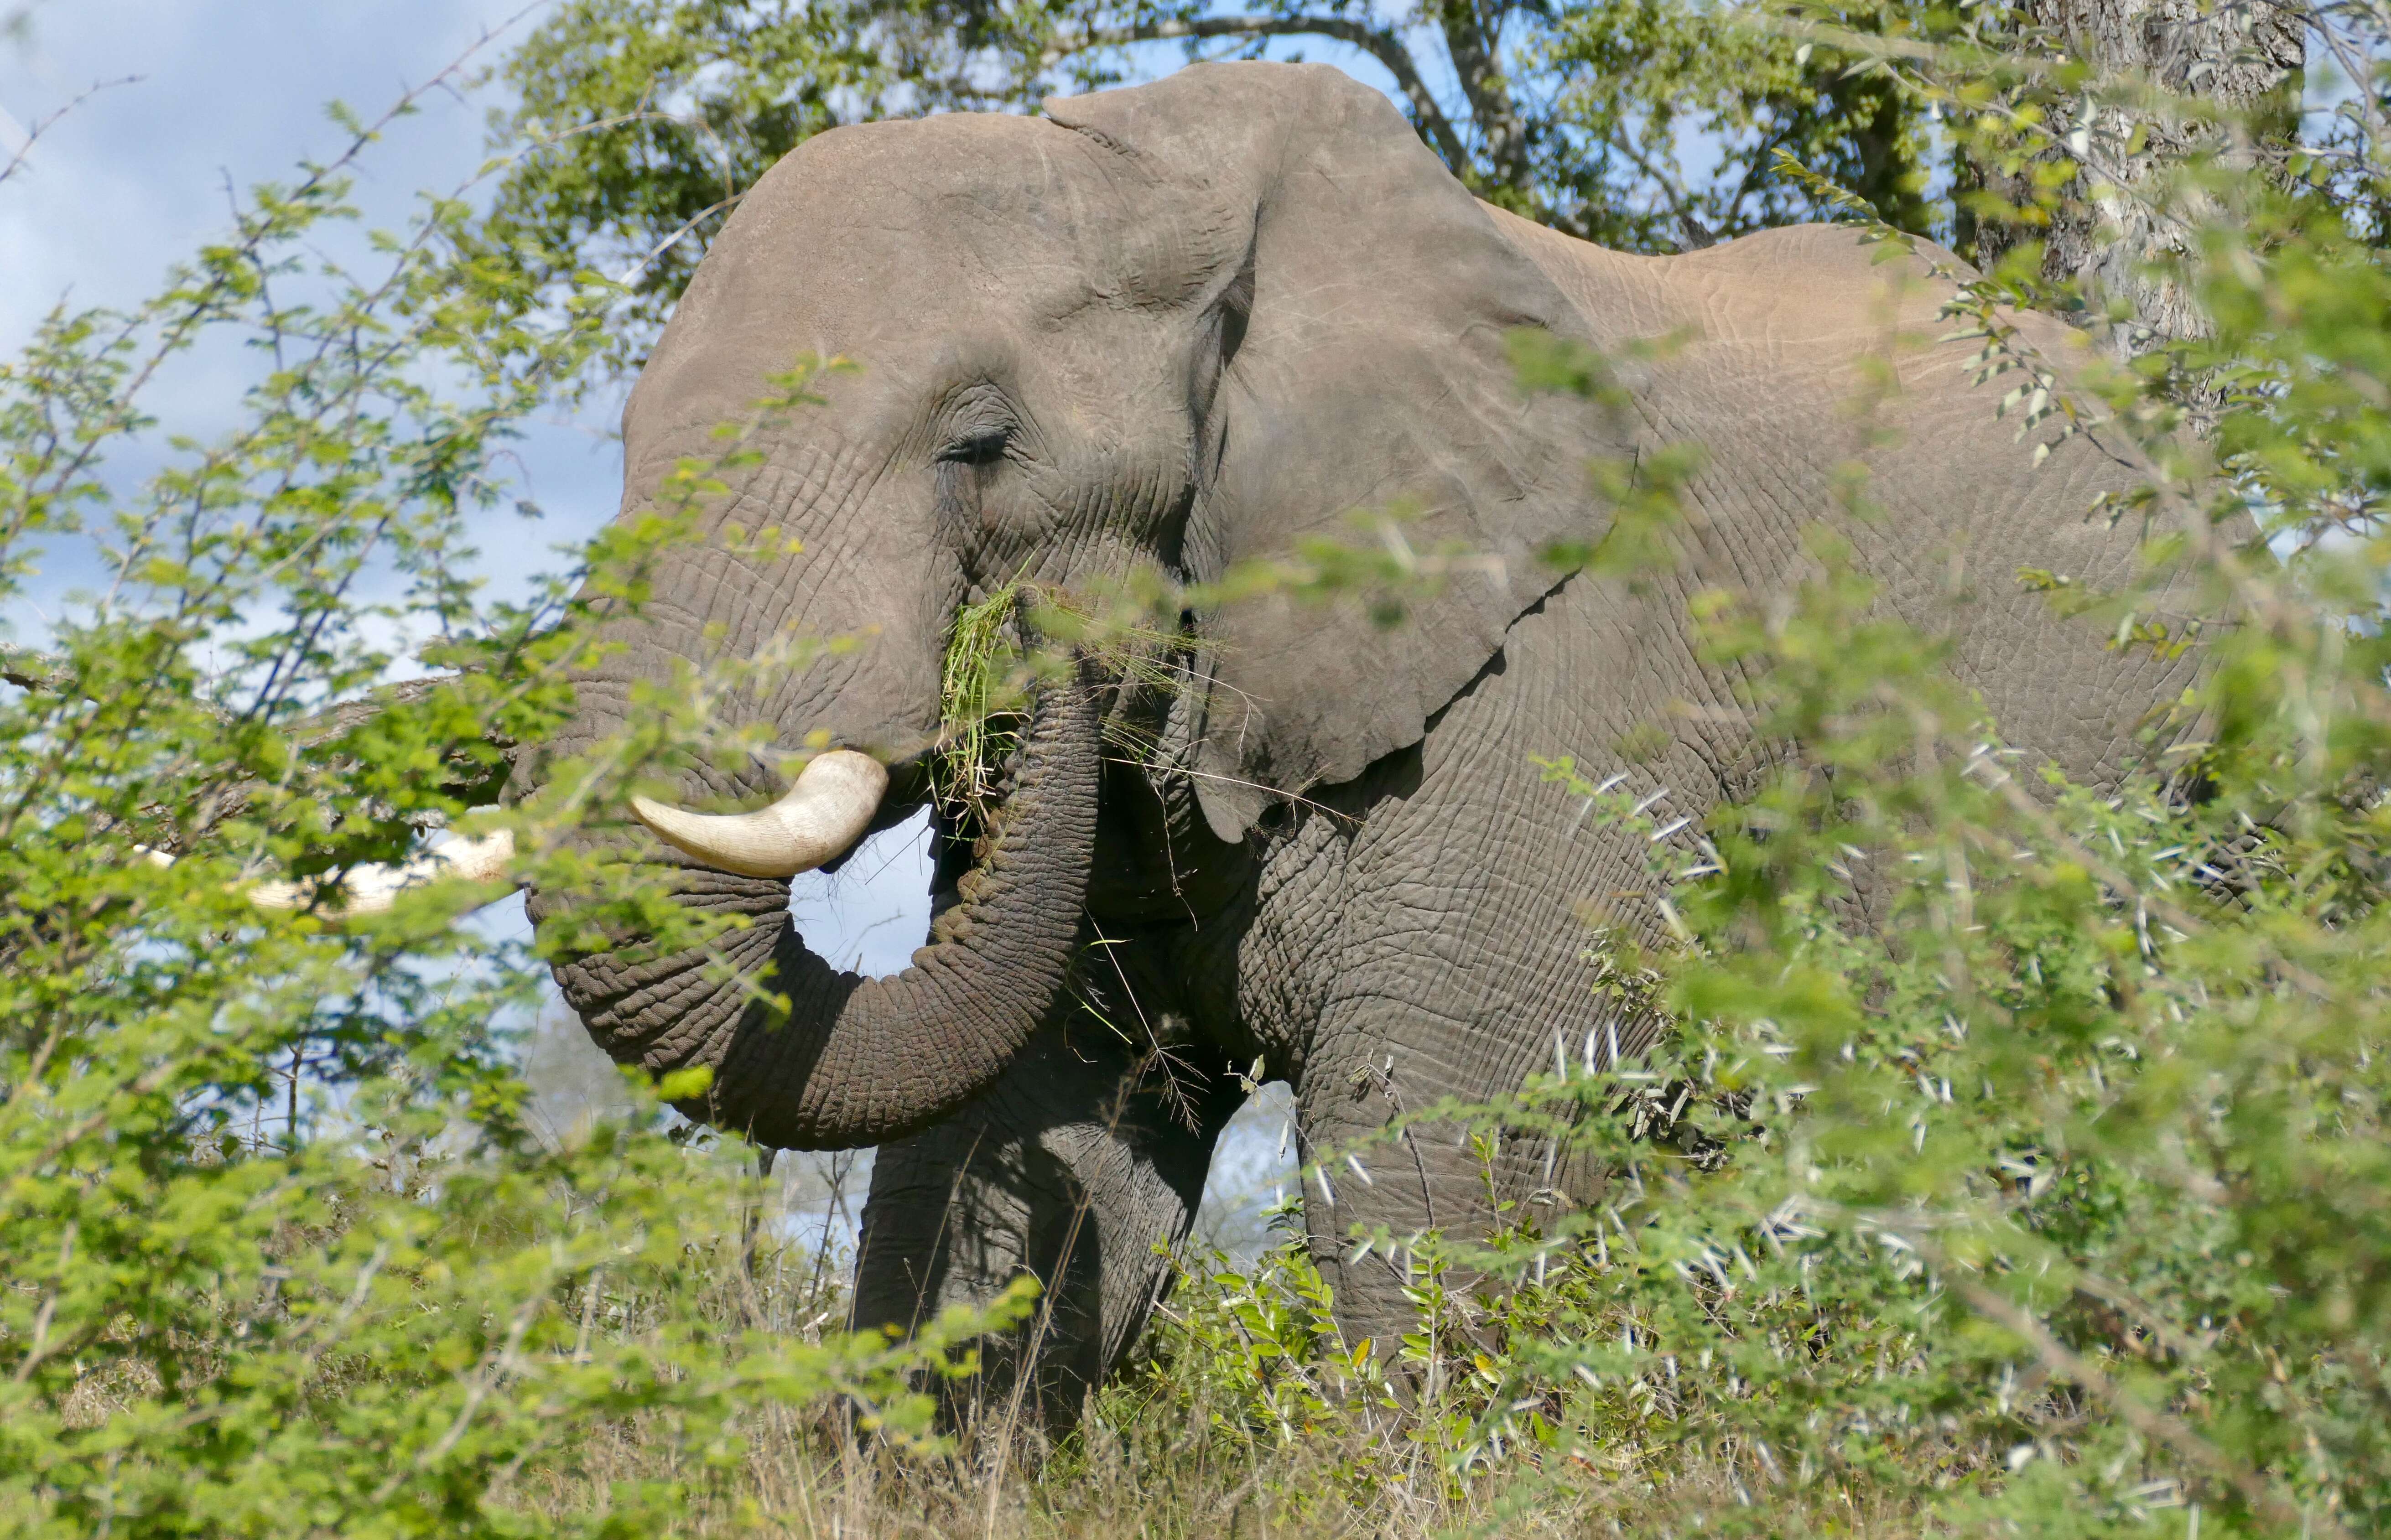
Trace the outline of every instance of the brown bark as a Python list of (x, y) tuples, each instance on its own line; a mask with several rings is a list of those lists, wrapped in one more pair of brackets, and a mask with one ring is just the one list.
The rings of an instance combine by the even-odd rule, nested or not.
[(1428, 10), (1442, 32), (1456, 75), (1480, 135), (1488, 193), (1500, 188), (1525, 196), (1532, 180), (1527, 128), (1520, 120), (1498, 56), (1500, 16), (1483, 17), (1474, 0), (1441, 0)]
[[(2104, 86), (2139, 81), (2172, 98), (2129, 104), (2089, 95), (2055, 104), (2049, 125), (2067, 146), (2047, 151), (2045, 161), (2067, 153), (2086, 169), (2065, 187), (2047, 230), (1985, 222), (1976, 232), (1977, 259), (1988, 270), (2021, 241), (2039, 232), (2045, 243), (2041, 273), (2049, 281), (2077, 284), (2113, 355), (2121, 360), (2205, 331), (2193, 299), (2171, 275), (2152, 268), (2183, 250), (2187, 224), (2199, 211), (2165, 186), (2168, 168), (2209, 153), (2246, 166), (2259, 162), (2287, 137), (2305, 58), (2305, 17), (2298, 10), (2240, 0), (2029, 0), (2028, 14), (2052, 54), (2089, 63)], [(2016, 206), (2031, 205), (2031, 167), (2022, 175), (1986, 174), (1984, 184)]]

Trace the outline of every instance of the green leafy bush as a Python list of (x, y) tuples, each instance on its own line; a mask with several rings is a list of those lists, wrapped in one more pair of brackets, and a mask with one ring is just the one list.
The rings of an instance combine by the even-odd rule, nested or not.
[[(974, 1322), (945, 1321), (907, 1345), (782, 1317), (757, 1292), (756, 1183), (737, 1160), (671, 1137), (659, 1104), (697, 1085), (633, 1086), (636, 1112), (553, 1147), (530, 1136), (509, 1036), (546, 987), (543, 960), (467, 920), (500, 890), (450, 879), (407, 892), (387, 916), (342, 917), (342, 877), (361, 862), (399, 860), (425, 829), (506, 829), (525, 874), (612, 895), (604, 915), (688, 936), (688, 918), (560, 841), (668, 756), (717, 749), (704, 712), (727, 677), (649, 699), (631, 737), (558, 772), (538, 800), (491, 812), (513, 745), (534, 741), (570, 707), (565, 672), (588, 653), (577, 579), (596, 602), (638, 605), (654, 551), (686, 533), (718, 466), (685, 465), (650, 520), (614, 531), (531, 605), (485, 603), (467, 575), (471, 519), (505, 504), (499, 461), (514, 424), (588, 358), (614, 294), (593, 284), (539, 327), (505, 322), (507, 275), (458, 254), (463, 201), (433, 199), (363, 275), (329, 266), (310, 237), (347, 214), (345, 178), (377, 129), (356, 123), (347, 156), (252, 195), (236, 228), (136, 313), (58, 313), (0, 377), (0, 584), (15, 594), (43, 547), (83, 541), (110, 582), (58, 624), (52, 653), (9, 652), (0, 734), (0, 1518), (12, 1532), (69, 1534), (652, 1533), (682, 1521), (695, 1498), (740, 1481), (746, 1431), (775, 1408), (828, 1449), (876, 1430), (902, 1442), (927, 1431), (922, 1377), (944, 1370)], [(222, 339), (270, 359), (229, 434), (155, 444), (143, 392), (174, 357)], [(608, 1469), (589, 1453), (637, 1429), (647, 1463)], [(115, 462), (134, 449), (161, 453), (164, 468), (138, 483)], [(252, 902), (265, 879), (295, 881), (296, 909)], [(410, 660), (451, 672), (391, 687), (378, 682)], [(803, 405), (803, 367), (763, 407)]]

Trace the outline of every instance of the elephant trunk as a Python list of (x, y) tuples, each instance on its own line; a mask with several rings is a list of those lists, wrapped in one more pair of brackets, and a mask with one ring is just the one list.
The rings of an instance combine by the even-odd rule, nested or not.
[[(613, 1058), (658, 1074), (703, 1064), (714, 1072), (707, 1091), (679, 1107), (689, 1116), (775, 1148), (821, 1149), (870, 1146), (909, 1134), (950, 1113), (992, 1081), (1025, 1046), (1063, 984), (1076, 951), (1096, 829), (1101, 693), (1083, 667), (1076, 686), (1049, 686), (1034, 706), (1014, 786), (996, 819), (992, 851), (958, 884), (957, 896), (903, 973), (880, 981), (837, 970), (808, 949), (790, 921), (787, 881), (683, 867), (676, 872), (682, 902), (750, 917), (750, 926), (720, 935), (714, 948), (638, 961), (613, 951), (561, 961), (554, 971), (565, 998)], [(563, 895), (534, 895), (535, 921), (553, 916)]]

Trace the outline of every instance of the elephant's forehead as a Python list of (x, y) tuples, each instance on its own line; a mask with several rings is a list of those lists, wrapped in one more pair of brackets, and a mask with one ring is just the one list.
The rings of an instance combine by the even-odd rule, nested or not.
[(674, 403), (669, 417), (733, 415), (801, 353), (860, 359), (870, 379), (849, 382), (835, 393), (869, 397), (901, 386), (959, 346), (1019, 340), (1054, 365), (1080, 353), (1118, 354), (1119, 324), (1195, 298), (1231, 255), (1225, 217), (1190, 208), (1185, 189), (1168, 189), (1087, 136), (1043, 121), (991, 115), (958, 115), (831, 131), (805, 143), (776, 165), (746, 198), (699, 268), (642, 379), (640, 395)]
[(849, 323), (863, 330), (984, 313), (1027, 324), (1106, 302), (1126, 307), (1178, 302), (1201, 285), (1224, 254), (1196, 234), (1219, 222), (1188, 219), (1184, 201), (1077, 133), (1040, 121), (996, 115), (954, 115), (908, 122), (864, 125), (818, 135), (783, 159), (754, 189), (708, 257), (727, 287), (763, 290), (834, 327)]

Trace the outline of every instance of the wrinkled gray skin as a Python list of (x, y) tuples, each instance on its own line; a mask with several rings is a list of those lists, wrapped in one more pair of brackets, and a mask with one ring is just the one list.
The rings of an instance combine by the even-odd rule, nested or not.
[[(1778, 593), (1800, 571), (1803, 532), (1836, 518), (1832, 469), (1867, 446), (1852, 402), (1893, 326), (1932, 338), (1943, 286), (1826, 226), (1776, 231), (1675, 259), (1627, 257), (1570, 240), (1473, 201), (1382, 96), (1324, 67), (1241, 63), (1196, 66), (1157, 84), (1049, 103), (1048, 117), (953, 116), (838, 130), (802, 145), (750, 194), (697, 274), (627, 410), (627, 510), (645, 506), (660, 477), (807, 350), (866, 362), (774, 436), (711, 518), (797, 534), (804, 554), (771, 565), (703, 546), (676, 554), (610, 673), (586, 681), (569, 752), (614, 730), (629, 684), (707, 653), (706, 626), (740, 653), (786, 631), (875, 638), (735, 708), (794, 751), (818, 730), (898, 767), (882, 824), (921, 804), (946, 623), (958, 604), (1015, 574), (1073, 588), (1138, 573), (1202, 581), (1401, 497), (1424, 510), (1412, 543), (1465, 542), (1500, 563), (1456, 578), (1389, 633), (1348, 610), (1259, 599), (1184, 621), (1208, 642), (1209, 688), (1156, 701), (1095, 682), (1042, 699), (988, 861), (950, 844), (932, 942), (897, 979), (862, 982), (808, 956), (788, 923), (785, 883), (707, 872), (652, 843), (689, 902), (756, 916), (729, 956), (795, 1000), (786, 1021), (690, 957), (576, 960), (557, 977), (600, 1044), (624, 1062), (717, 1069), (702, 1117), (783, 1148), (880, 1144), (857, 1281), (856, 1322), (907, 1324), (1033, 1270), (1051, 1287), (1040, 1395), (1066, 1411), (1132, 1343), (1164, 1277), (1151, 1249), (1184, 1234), (1241, 1070), (1258, 1058), (1297, 1087), (1306, 1161), (1376, 1132), (1402, 1107), (1504, 1092), (1598, 1028), (1574, 902), (1594, 895), (1653, 940), (1634, 838), (1580, 828), (1530, 756), (1570, 751), (1695, 815), (1750, 785), (1760, 762), (1724, 679), (1692, 661), (1685, 601), (1698, 586)], [(2027, 565), (2111, 583), (2130, 571), (2133, 538), (2083, 516), (2118, 474), (2079, 440), (2036, 468), (1966, 371), (1966, 343), (1898, 353), (1900, 391), (1869, 419), (1902, 446), (1875, 456), (1881, 521), (1848, 532), (1893, 610), (1956, 637), (1957, 666), (2017, 744), (2098, 780), (2139, 751), (2133, 725), (2187, 683), (2189, 664), (2106, 652), (2091, 632), (2058, 626), (2013, 576)], [(1381, 1256), (1347, 1264), (1349, 1226), (1466, 1228), (1487, 1217), (1481, 1175), (1446, 1141), (1428, 1139), (1308, 1205), (1313, 1246), (1350, 1331), (1390, 1342), (1400, 1281)], [(1693, 485), (1695, 571), (1644, 592), (1536, 561), (1546, 543), (1600, 532), (1583, 466), (1692, 439), (1711, 456)], [(1686, 328), (1696, 340), (1668, 361), (1633, 370), (1626, 415), (1517, 392), (1504, 337), (1523, 325), (1609, 346)], [(737, 776), (691, 773), (685, 806), (756, 807), (783, 789), (765, 764)], [(1099, 764), (1100, 710), (1159, 730), (1152, 764)], [(1647, 724), (1665, 729), (1666, 751), (1633, 765), (1614, 747)], [(1514, 1149), (1503, 1183), (1537, 1187), (1542, 1150)], [(2029, 337), (2059, 350), (2058, 329), (2021, 317)]]

